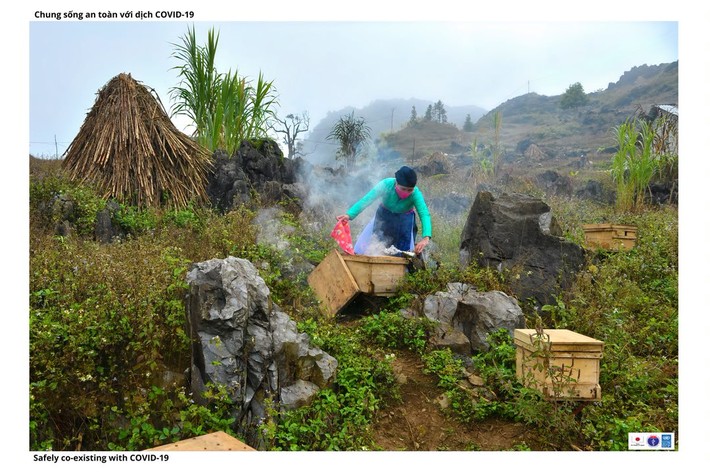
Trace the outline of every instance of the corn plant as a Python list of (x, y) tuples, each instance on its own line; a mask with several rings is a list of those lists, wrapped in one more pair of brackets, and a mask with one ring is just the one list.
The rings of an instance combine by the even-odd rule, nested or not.
[(177, 70), (180, 78), (180, 85), (171, 89), (171, 96), (176, 102), (173, 108), (173, 115), (181, 114), (187, 116), (195, 126), (194, 136), (200, 144), (211, 150), (223, 149), (232, 154), (237, 150), (244, 139), (266, 138), (270, 125), (270, 120), (276, 117), (272, 107), (277, 104), (276, 92), (273, 82), (266, 81), (260, 73), (255, 87), (246, 77), (240, 77), (237, 71), (230, 71), (225, 74), (218, 72), (215, 67), (216, 52), (220, 36), (211, 29), (208, 33), (207, 43), (204, 47), (197, 44), (194, 26), (182, 39), (182, 44), (175, 44), (174, 58), (183, 63), (173, 68)]
[(198, 46), (194, 27), (182, 38), (182, 45), (173, 44), (175, 50), (172, 57), (182, 62), (182, 65), (172, 68), (177, 69), (180, 79), (180, 86), (172, 88), (170, 92), (175, 103), (172, 111), (173, 115), (181, 114), (187, 116), (194, 124), (198, 133), (200, 129), (204, 129), (209, 116), (213, 108), (220, 80), (219, 76), (215, 67), (215, 59), (219, 35), (212, 30), (208, 31), (208, 40), (206, 46)]
[(500, 135), (502, 124), (502, 116), (500, 110), (495, 112), (493, 119), (494, 129), (494, 144), (492, 150), (492, 162), (494, 178), (498, 176), (500, 172), (500, 164), (502, 153), (500, 142)]
[(637, 209), (643, 206), (645, 195), (651, 180), (659, 171), (659, 161), (653, 152), (654, 132), (650, 124), (643, 120), (633, 120), (626, 121), (614, 129), (619, 151), (613, 156), (611, 174), (617, 186), (617, 207), (623, 211)]
[(490, 156), (482, 153), (478, 145), (477, 139), (474, 139), (470, 146), (470, 151), (473, 161), (473, 166), (472, 175), (476, 177), (477, 170), (483, 181), (488, 181), (493, 174), (493, 164)]

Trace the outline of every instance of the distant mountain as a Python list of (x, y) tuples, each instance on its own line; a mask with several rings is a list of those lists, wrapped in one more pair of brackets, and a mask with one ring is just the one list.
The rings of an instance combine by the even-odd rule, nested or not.
[[(413, 107), (418, 117), (423, 117), (428, 107), (436, 102), (411, 98), (409, 99), (386, 99), (375, 100), (365, 107), (361, 108), (347, 107), (336, 111), (332, 111), (314, 127), (308, 136), (303, 141), (302, 153), (308, 161), (317, 164), (332, 163), (333, 159), (338, 148), (337, 143), (327, 140), (327, 136), (340, 118), (354, 112), (355, 117), (362, 117), (371, 129), (371, 136), (373, 140), (377, 139), (384, 133), (396, 132), (402, 129), (410, 119)], [(447, 114), (447, 121), (461, 129), (468, 114), (474, 123), (486, 113), (485, 109), (474, 105), (466, 106), (449, 106), (443, 103)]]
[(476, 123), (473, 133), (479, 142), (489, 142), (494, 139), (493, 120), (496, 113), (500, 114), (502, 124), (499, 138), (502, 146), (510, 152), (520, 151), (521, 143), (534, 143), (548, 150), (548, 155), (571, 154), (609, 147), (613, 142), (612, 129), (641, 110), (648, 112), (653, 105), (678, 104), (678, 61), (671, 63), (650, 66), (642, 65), (625, 72), (618, 81), (608, 85), (608, 89), (587, 93), (588, 103), (576, 109), (563, 110), (559, 105), (563, 95), (547, 96), (530, 93), (508, 100), (486, 114)]
[[(356, 117), (363, 117), (372, 130), (371, 137), (377, 141), (381, 159), (397, 159), (418, 160), (437, 151), (454, 155), (466, 155), (474, 139), (479, 145), (487, 145), (497, 139), (507, 160), (524, 160), (523, 153), (533, 143), (542, 159), (579, 156), (614, 146), (613, 129), (641, 110), (649, 112), (653, 105), (678, 104), (678, 61), (659, 65), (641, 65), (623, 73), (617, 81), (609, 84), (606, 89), (587, 93), (588, 103), (576, 109), (562, 109), (559, 102), (564, 95), (548, 96), (530, 93), (513, 98), (488, 111), (476, 106), (451, 106), (444, 104), (448, 120), (448, 124), (420, 123), (414, 127), (406, 126), (414, 106), (418, 117), (423, 117), (428, 106), (434, 102), (417, 99), (376, 100), (362, 109), (346, 108), (330, 113), (314, 127), (304, 142), (303, 155), (314, 164), (333, 164), (338, 144), (325, 139), (338, 119), (354, 111)], [(462, 132), (466, 114), (470, 114), (475, 127), (472, 132)], [(497, 138), (493, 125), (494, 116), (498, 113), (501, 120), (501, 126)]]

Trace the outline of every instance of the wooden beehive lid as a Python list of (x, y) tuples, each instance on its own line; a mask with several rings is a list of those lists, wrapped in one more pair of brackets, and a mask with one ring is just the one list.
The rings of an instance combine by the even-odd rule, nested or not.
[(616, 229), (622, 230), (636, 230), (637, 228), (636, 226), (628, 225), (611, 224), (607, 223), (600, 224), (582, 224), (583, 229), (592, 231), (596, 230), (600, 231)]
[(349, 261), (365, 263), (370, 264), (390, 264), (407, 265), (409, 261), (405, 258), (391, 256), (378, 256), (356, 255), (350, 255), (342, 253), (341, 256), (344, 261)]
[(255, 449), (235, 438), (222, 431), (218, 431), (200, 436), (172, 443), (149, 449), (147, 450), (162, 451), (255, 451)]
[(594, 234), (609, 234), (612, 238), (636, 239), (638, 227), (630, 225), (606, 224), (584, 224), (582, 227), (585, 235)]
[[(544, 329), (543, 334), (549, 337), (550, 350), (556, 352), (578, 352), (582, 351), (595, 352), (600, 352), (603, 348), (603, 342), (587, 336), (565, 329)], [(533, 342), (537, 336), (535, 329), (515, 329), (514, 334), (514, 340), (516, 345), (524, 347), (530, 350), (534, 350)], [(543, 341), (549, 341), (545, 337)]]

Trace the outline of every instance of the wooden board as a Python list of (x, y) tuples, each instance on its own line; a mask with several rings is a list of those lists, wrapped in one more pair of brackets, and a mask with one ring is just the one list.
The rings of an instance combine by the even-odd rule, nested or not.
[[(603, 342), (587, 336), (565, 329), (543, 329), (543, 334), (549, 338), (544, 338), (545, 341), (549, 341), (551, 351), (560, 352), (595, 352), (601, 354), (603, 347)], [(514, 340), (516, 345), (522, 346), (529, 350), (535, 350), (534, 343), (536, 336), (536, 329), (514, 329)]]
[(216, 432), (172, 443), (149, 449), (147, 450), (162, 451), (256, 451), (255, 449), (222, 431)]
[(351, 301), (355, 298), (360, 291), (360, 289), (346, 265), (341, 254), (338, 250), (333, 249), (311, 273), (308, 277), (308, 282), (311, 287), (320, 301), (324, 311), (336, 314)]

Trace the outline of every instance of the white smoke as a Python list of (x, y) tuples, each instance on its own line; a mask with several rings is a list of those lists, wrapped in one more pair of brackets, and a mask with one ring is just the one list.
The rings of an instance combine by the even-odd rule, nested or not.
[(364, 255), (369, 256), (381, 256), (388, 255), (393, 256), (400, 252), (397, 248), (393, 245), (388, 246), (385, 242), (381, 241), (376, 235), (372, 235), (372, 237), (364, 252)]
[[(346, 170), (342, 167), (337, 169), (313, 165), (304, 167), (298, 178), (298, 183), (302, 190), (302, 211), (301, 215), (304, 225), (321, 227), (325, 231), (330, 232), (335, 225), (337, 216), (345, 214), (349, 208), (359, 200), (381, 180), (387, 177), (392, 177), (400, 165), (391, 163), (384, 165), (372, 163), (366, 166), (358, 166), (350, 170)], [(379, 203), (375, 201), (370, 207), (366, 209), (355, 219), (350, 221), (351, 232), (354, 240), (373, 216)]]

